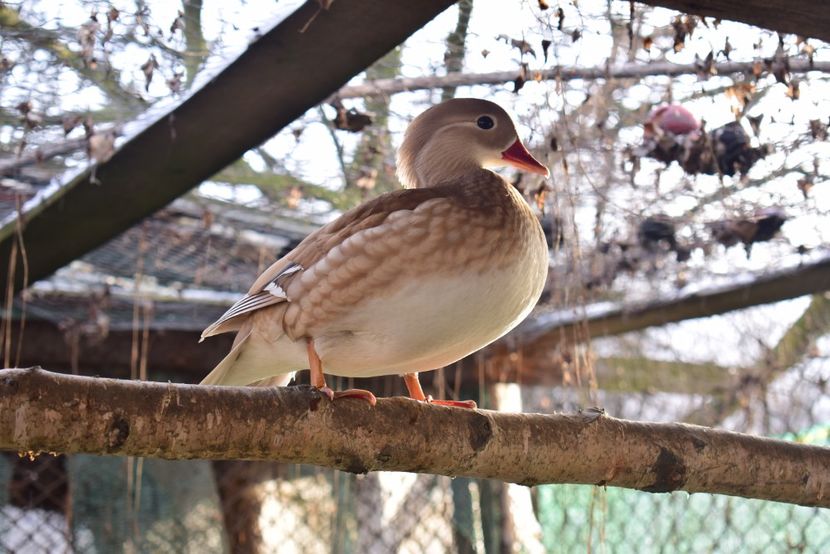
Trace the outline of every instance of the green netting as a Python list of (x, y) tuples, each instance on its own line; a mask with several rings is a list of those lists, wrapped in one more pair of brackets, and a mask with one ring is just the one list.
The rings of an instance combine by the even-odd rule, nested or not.
[(830, 545), (830, 513), (823, 509), (717, 495), (677, 493), (665, 494), (646, 494), (637, 491), (613, 488), (602, 490), (591, 486), (569, 485), (547, 485), (538, 487), (539, 516), (546, 548), (551, 552), (573, 552), (585, 548), (586, 544), (603, 545), (607, 552), (618, 554), (719, 552), (724, 553), (749, 552), (826, 552)]
[(224, 552), (227, 541), (223, 534), (222, 518), (210, 463), (205, 461), (171, 461), (147, 459), (143, 460), (79, 455), (69, 457), (68, 476), (73, 487), (72, 503), (73, 525), (77, 551), (95, 553), (121, 552), (127, 547), (139, 552), (170, 553), (185, 553)]

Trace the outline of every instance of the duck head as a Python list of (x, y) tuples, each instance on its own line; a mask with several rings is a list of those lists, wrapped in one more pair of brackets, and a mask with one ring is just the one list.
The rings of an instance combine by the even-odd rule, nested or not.
[(464, 175), (477, 169), (511, 165), (521, 170), (548, 176), (549, 170), (533, 157), (519, 139), (514, 123), (508, 114), (495, 103), (480, 99), (453, 99), (432, 107), (415, 118), (408, 127), (397, 157), (397, 176), (406, 188), (420, 188), (432, 186)]

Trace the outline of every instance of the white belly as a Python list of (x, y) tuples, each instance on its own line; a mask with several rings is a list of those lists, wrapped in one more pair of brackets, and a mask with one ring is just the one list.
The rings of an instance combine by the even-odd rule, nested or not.
[(525, 318), (538, 300), (544, 280), (537, 268), (525, 267), (514, 271), (505, 270), (451, 277), (429, 276), (413, 282), (391, 294), (362, 302), (355, 310), (315, 334), (314, 342), (326, 373), (344, 376), (363, 377), (431, 370), (450, 364), (479, 349), (505, 334)]

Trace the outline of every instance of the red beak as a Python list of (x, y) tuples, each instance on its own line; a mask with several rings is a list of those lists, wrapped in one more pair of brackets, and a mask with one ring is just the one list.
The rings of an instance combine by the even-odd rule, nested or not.
[(508, 149), (502, 152), (502, 159), (508, 163), (522, 170), (537, 174), (544, 175), (545, 177), (549, 176), (549, 172), (548, 168), (535, 159), (518, 138)]

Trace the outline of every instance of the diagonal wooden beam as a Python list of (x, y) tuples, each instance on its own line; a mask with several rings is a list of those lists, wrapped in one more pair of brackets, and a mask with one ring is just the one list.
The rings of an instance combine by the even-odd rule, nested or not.
[[(350, 79), (455, 2), (451, 0), (426, 0), (418, 2), (382, 0), (334, 1), (327, 10), (320, 10), (320, 3), (310, 0), (250, 45), (247, 50), (199, 90), (124, 143), (109, 160), (83, 172), (35, 205), (31, 203), (25, 210), (23, 240), (27, 257), (29, 282), (48, 276), (52, 272), (109, 240), (195, 186), (241, 156), (247, 150), (263, 142), (344, 85)], [(15, 237), (16, 221), (4, 221), (0, 230), (0, 290), (7, 290), (9, 261)], [(23, 280), (22, 263), (18, 262), (13, 287), (19, 291)]]
[(830, 11), (825, 0), (638, 0), (639, 2), (653, 6), (658, 6), (693, 14), (737, 21), (785, 33), (789, 33), (830, 41)]

